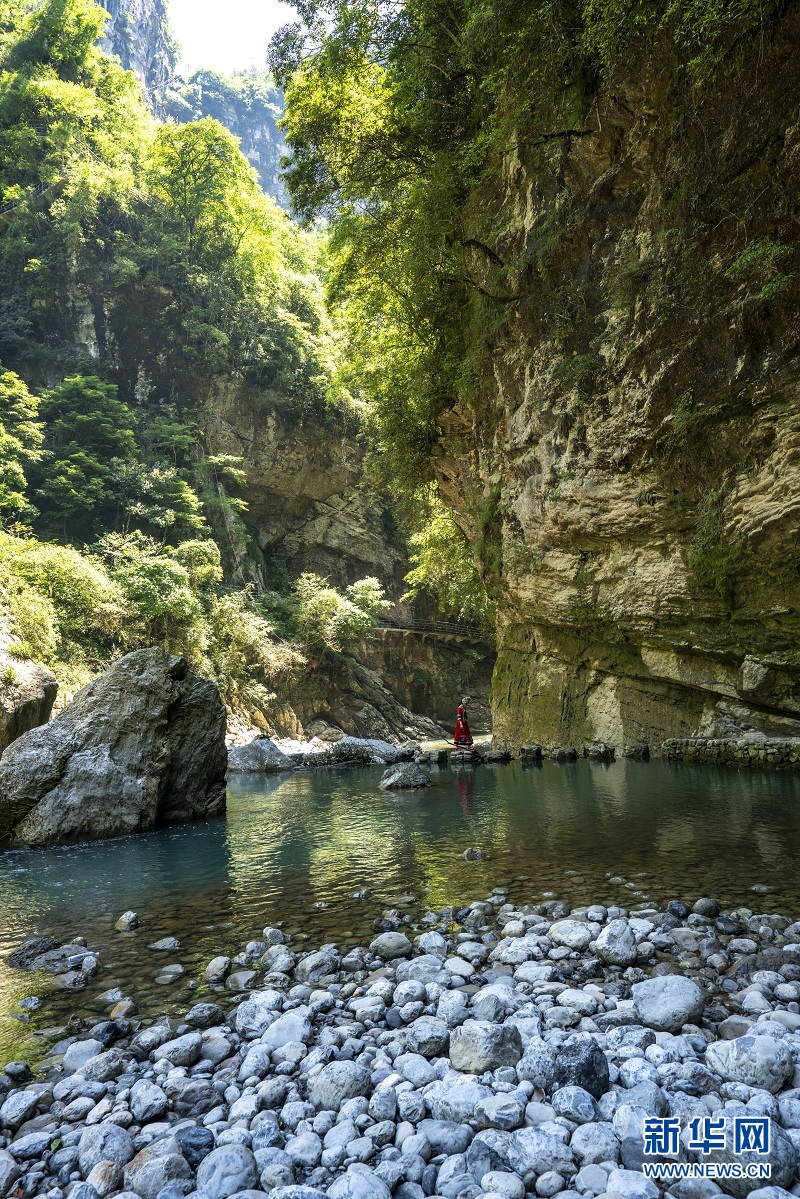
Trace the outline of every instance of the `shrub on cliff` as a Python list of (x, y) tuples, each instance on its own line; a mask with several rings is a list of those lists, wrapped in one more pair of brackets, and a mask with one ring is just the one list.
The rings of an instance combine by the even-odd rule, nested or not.
[(295, 627), (302, 642), (312, 646), (340, 651), (360, 638), (371, 633), (377, 625), (380, 615), (393, 606), (384, 597), (383, 589), (377, 579), (370, 577), (362, 579), (347, 587), (343, 593), (330, 585), (328, 580), (312, 573), (304, 573), (296, 582), (293, 593)]

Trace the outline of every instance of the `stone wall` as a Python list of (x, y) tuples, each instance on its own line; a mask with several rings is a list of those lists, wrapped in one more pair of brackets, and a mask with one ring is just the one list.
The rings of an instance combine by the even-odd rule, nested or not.
[(670, 762), (699, 762), (723, 765), (800, 769), (800, 739), (780, 740), (771, 739), (757, 740), (707, 738), (687, 738), (683, 739), (670, 739), (664, 742), (661, 748), (661, 757)]

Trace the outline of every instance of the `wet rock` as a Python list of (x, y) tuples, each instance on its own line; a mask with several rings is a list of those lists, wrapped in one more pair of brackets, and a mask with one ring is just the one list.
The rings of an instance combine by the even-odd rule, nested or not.
[(155, 648), (129, 653), (81, 691), (54, 720), (17, 738), (0, 759), (0, 840), (21, 845), (46, 845), (112, 837), (152, 829), (155, 825), (219, 815), (225, 809), (225, 709), (214, 684), (192, 673), (184, 660)]
[(228, 770), (232, 773), (267, 773), (294, 770), (294, 763), (273, 741), (266, 737), (257, 737), (246, 745), (231, 748), (228, 755)]
[(130, 931), (139, 926), (139, 919), (137, 914), (132, 911), (126, 911), (115, 923), (114, 928), (118, 931)]
[(34, 969), (38, 968), (35, 964), (44, 954), (59, 949), (62, 943), (54, 937), (35, 937), (27, 940), (9, 955), (6, 960), (9, 966), (16, 969)]
[(204, 975), (207, 981), (211, 983), (220, 983), (224, 981), (230, 971), (231, 963), (231, 958), (221, 955), (213, 958), (205, 968)]
[(378, 786), (382, 789), (421, 789), (429, 786), (431, 781), (429, 776), (418, 766), (414, 762), (398, 764), (386, 770), (382, 776)]

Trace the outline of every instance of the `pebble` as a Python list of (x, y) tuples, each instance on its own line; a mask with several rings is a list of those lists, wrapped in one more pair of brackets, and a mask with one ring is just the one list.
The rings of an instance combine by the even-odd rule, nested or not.
[[(751, 1180), (724, 1180), (724, 1190), (739, 1199), (783, 1199), (797, 1190), (800, 1105), (800, 966), (794, 953), (800, 931), (778, 916), (723, 910), (712, 898), (635, 911), (597, 905), (573, 911), (562, 901), (515, 907), (498, 891), (487, 901), (430, 915), (418, 935), (390, 912), (369, 945), (346, 954), (330, 943), (306, 952), (282, 930), (267, 928), (234, 958), (216, 957), (199, 970), (223, 997), (133, 1031), (134, 1006), (113, 1013), (56, 1046), (62, 1072), (38, 1082), (23, 1063), (8, 1063), (0, 1111), (0, 1195), (60, 1199), (253, 1199), (267, 1191), (272, 1199), (563, 1199), (657, 1199), (659, 1188), (643, 1174), (643, 1119), (746, 1111), (771, 1120), (770, 1186)], [(673, 1199), (714, 1199), (716, 1183), (688, 1179), (669, 1188)], [(174, 939), (166, 937), (152, 948), (176, 949)]]

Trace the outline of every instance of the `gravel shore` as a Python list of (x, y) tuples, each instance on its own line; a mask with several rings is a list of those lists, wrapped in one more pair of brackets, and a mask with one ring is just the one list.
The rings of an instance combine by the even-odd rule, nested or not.
[[(267, 928), (233, 960), (220, 956), (207, 964), (205, 997), (178, 1020), (137, 1021), (131, 1002), (54, 1047), (61, 1060), (36, 1079), (25, 1062), (8, 1063), (0, 1077), (0, 1197), (94, 1199), (122, 1195), (129, 1199), (246, 1199), (266, 1193), (274, 1199), (417, 1199), (432, 1195), (455, 1199), (594, 1199), (657, 1199), (665, 1188), (678, 1199), (709, 1199), (723, 1188), (737, 1199), (800, 1195), (800, 922), (743, 908), (723, 911), (713, 899), (633, 910), (597, 905), (572, 910), (562, 901), (514, 907), (496, 893), (470, 906), (427, 913), (419, 932), (394, 913), (379, 919), (371, 945), (342, 954), (334, 944), (298, 953), (281, 929)], [(744, 1158), (771, 1166), (769, 1184), (750, 1178), (657, 1183), (644, 1175), (643, 1121), (651, 1117), (678, 1117), (682, 1131), (677, 1161), (736, 1161), (729, 1144), (704, 1158), (693, 1150), (689, 1130), (698, 1118), (730, 1121), (744, 1114), (769, 1121), (770, 1151)]]

